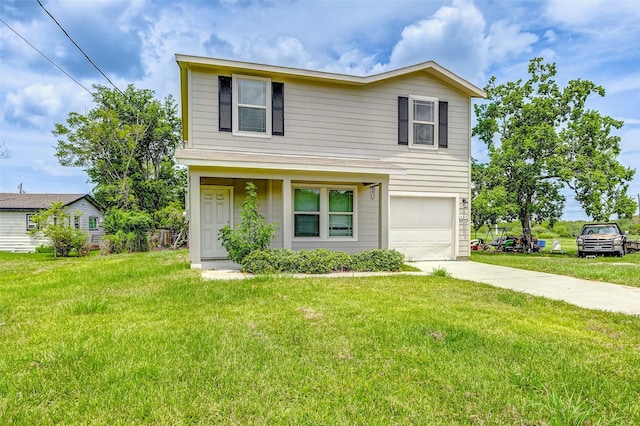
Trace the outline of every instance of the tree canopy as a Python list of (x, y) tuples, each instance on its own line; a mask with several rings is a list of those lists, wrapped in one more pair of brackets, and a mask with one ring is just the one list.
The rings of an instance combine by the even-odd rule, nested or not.
[[(483, 177), (475, 194), (474, 207), (481, 210), (478, 220), (491, 221), (492, 215), (499, 214), (506, 220), (520, 219), (525, 236), (530, 240), (530, 223), (532, 219), (555, 221), (561, 217), (565, 204), (564, 187), (573, 190), (586, 213), (596, 220), (608, 220), (611, 215), (626, 216), (633, 214), (635, 203), (627, 194), (627, 189), (635, 171), (620, 164), (617, 159), (620, 152), (620, 137), (611, 134), (614, 129), (620, 129), (624, 124), (587, 107), (588, 97), (594, 95), (605, 96), (604, 88), (587, 80), (577, 79), (569, 81), (565, 87), (560, 87), (553, 78), (557, 73), (555, 64), (544, 63), (542, 58), (534, 58), (529, 62), (529, 80), (498, 84), (493, 76), (485, 88), (488, 102), (474, 106), (477, 120), (472, 132), (488, 147), (489, 164), (477, 165), (475, 176)], [(487, 209), (487, 201), (497, 196), (504, 198), (496, 200), (504, 204), (498, 212)]]
[(107, 209), (116, 208), (132, 211), (143, 211), (153, 214), (174, 203), (183, 204), (186, 187), (185, 173), (176, 169), (173, 157), (175, 150), (181, 142), (181, 124), (177, 114), (177, 107), (171, 95), (162, 101), (154, 99), (154, 92), (129, 85), (124, 92), (96, 85), (93, 97), (95, 107), (85, 114), (70, 111), (65, 124), (55, 124), (54, 135), (59, 138), (56, 147), (56, 155), (61, 165), (81, 168), (86, 171), (91, 182), (96, 185), (93, 192), (94, 198)]

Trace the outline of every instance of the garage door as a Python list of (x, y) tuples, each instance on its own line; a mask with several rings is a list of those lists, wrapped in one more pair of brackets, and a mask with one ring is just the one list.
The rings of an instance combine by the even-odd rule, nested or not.
[(408, 260), (436, 260), (455, 259), (454, 229), (455, 223), (454, 198), (446, 197), (424, 197), (392, 196), (390, 202), (390, 233), (389, 237), (390, 247), (402, 252)]

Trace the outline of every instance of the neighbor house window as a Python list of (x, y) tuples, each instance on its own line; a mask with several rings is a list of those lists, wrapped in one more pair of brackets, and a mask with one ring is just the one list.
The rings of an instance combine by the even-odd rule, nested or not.
[(93, 216), (91, 216), (88, 218), (89, 224), (89, 230), (97, 230), (98, 228), (98, 218)]
[(355, 232), (356, 202), (356, 190), (353, 186), (348, 188), (328, 187), (296, 187), (293, 194), (294, 216), (294, 237), (311, 237), (323, 239), (327, 239), (343, 237), (352, 238), (356, 237)]
[(407, 97), (401, 96), (398, 99), (398, 145), (408, 145), (415, 148), (448, 148), (448, 102), (444, 101), (440, 101), (436, 98), (421, 96), (411, 96)]
[(264, 78), (237, 76), (233, 76), (233, 88), (232, 92), (233, 98), (233, 129), (235, 133), (271, 136), (271, 80)]
[(32, 220), (34, 215), (32, 214), (27, 214), (26, 217), (26, 227), (27, 231), (34, 230), (38, 228), (37, 223)]

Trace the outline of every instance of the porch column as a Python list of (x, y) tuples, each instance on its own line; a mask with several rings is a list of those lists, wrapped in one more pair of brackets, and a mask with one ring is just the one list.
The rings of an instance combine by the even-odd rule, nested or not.
[(380, 182), (379, 191), (379, 206), (378, 237), (379, 241), (378, 242), (379, 248), (389, 248), (389, 201), (388, 178)]
[(195, 269), (201, 269), (202, 265), (201, 260), (201, 251), (200, 210), (201, 206), (200, 175), (199, 173), (189, 173), (190, 178), (189, 187), (189, 242), (191, 267)]
[(291, 224), (292, 212), (291, 178), (285, 177), (283, 180), (282, 192), (283, 206), (282, 227), (283, 243), (283, 248), (290, 249), (292, 248), (292, 228)]

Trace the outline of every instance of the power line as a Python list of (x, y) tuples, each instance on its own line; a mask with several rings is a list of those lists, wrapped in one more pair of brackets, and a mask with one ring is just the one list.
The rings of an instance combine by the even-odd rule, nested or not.
[(44, 7), (40, 0), (36, 0), (40, 6), (50, 17), (57, 25), (62, 31), (65, 35), (77, 48), (101, 75), (121, 94), (127, 99), (127, 97), (111, 80), (91, 59), (84, 51), (74, 40), (67, 32), (51, 13)]
[(0, 19), (2, 23), (19, 37), (32, 48), (53, 65), (57, 68), (69, 78), (86, 91), (93, 96), (93, 93), (73, 77), (36, 47), (26, 39), (1, 18)]

